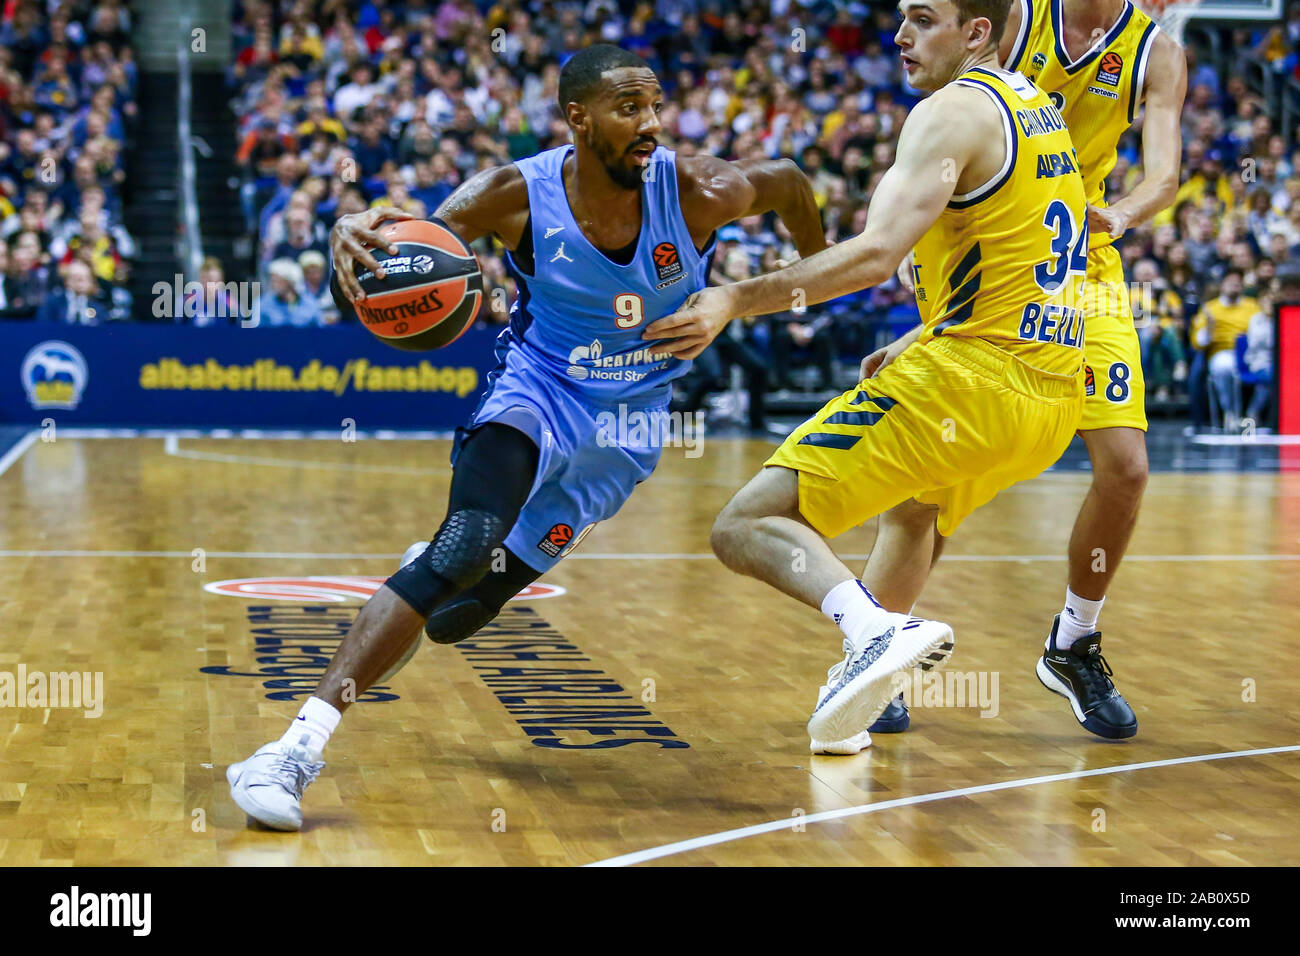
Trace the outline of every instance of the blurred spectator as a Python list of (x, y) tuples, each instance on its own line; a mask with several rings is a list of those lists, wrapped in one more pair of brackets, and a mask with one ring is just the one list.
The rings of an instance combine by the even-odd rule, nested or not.
[(1245, 348), (1242, 357), (1243, 372), (1250, 380), (1252, 391), (1246, 417), (1259, 425), (1264, 422), (1272, 393), (1273, 371), (1273, 356), (1276, 333), (1276, 322), (1272, 296), (1267, 294), (1260, 297), (1258, 309), (1251, 318), (1247, 327)]
[(1133, 281), (1130, 291), (1130, 304), (1138, 325), (1142, 364), (1147, 389), (1155, 401), (1167, 401), (1176, 382), (1180, 383), (1185, 379), (1187, 371), (1184, 351), (1185, 323), (1182, 300), (1160, 273), (1159, 266), (1153, 259), (1145, 258), (1138, 262), (1133, 271)]
[(49, 293), (51, 285), (48, 268), (41, 263), (39, 242), (35, 233), (25, 232), (20, 234), (6, 247), (8, 264), (4, 282), (6, 304), (4, 318), (35, 319), (38, 310)]
[(112, 282), (122, 259), (112, 238), (103, 231), (97, 211), (87, 208), (81, 214), (76, 232), (65, 240), (56, 240), (50, 244), (51, 256), (65, 266), (84, 249), (97, 277), (106, 282)]
[(223, 265), (219, 259), (209, 256), (202, 261), (199, 277), (200, 289), (189, 292), (186, 297), (184, 311), (176, 317), (176, 322), (187, 322), (197, 327), (232, 324), (237, 318), (243, 317), (231, 283), (225, 282)]
[(276, 244), (271, 253), (272, 260), (287, 259), (297, 260), (304, 252), (315, 251), (324, 254), (328, 247), (326, 241), (316, 233), (314, 218), (306, 202), (287, 209), (284, 215), (284, 238)]
[(270, 290), (264, 290), (260, 298), (260, 324), (267, 327), (291, 326), (313, 326), (321, 324), (321, 312), (315, 298), (304, 295), (302, 290), (303, 276), (301, 267), (292, 259), (277, 259), (271, 263), (269, 271)]
[(338, 323), (341, 318), (339, 309), (334, 300), (329, 287), (327, 260), (325, 255), (315, 249), (302, 252), (297, 261), (303, 275), (302, 292), (304, 298), (314, 300), (320, 313), (320, 321), (322, 325), (330, 325)]
[(73, 259), (63, 269), (63, 289), (49, 293), (39, 308), (36, 317), (39, 321), (86, 325), (97, 325), (108, 319), (113, 309), (112, 300), (97, 281), (94, 273), (89, 265), (81, 259)]
[(1191, 347), (1197, 351), (1190, 374), (1193, 428), (1202, 427), (1208, 419), (1209, 394), (1206, 386), (1211, 387), (1226, 430), (1236, 432), (1241, 416), (1236, 344), (1238, 337), (1245, 334), (1251, 319), (1259, 310), (1258, 300), (1243, 296), (1243, 274), (1239, 268), (1233, 267), (1226, 270), (1221, 283), (1218, 297), (1206, 303), (1191, 326)]

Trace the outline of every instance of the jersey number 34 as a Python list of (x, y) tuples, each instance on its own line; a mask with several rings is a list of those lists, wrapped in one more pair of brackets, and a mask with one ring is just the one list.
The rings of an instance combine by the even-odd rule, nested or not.
[(1071, 274), (1086, 275), (1089, 238), (1088, 224), (1086, 214), (1082, 224), (1076, 223), (1073, 211), (1064, 201), (1058, 199), (1048, 205), (1043, 221), (1043, 226), (1054, 234), (1051, 243), (1052, 258), (1035, 266), (1035, 280), (1040, 289), (1049, 294), (1055, 294)]

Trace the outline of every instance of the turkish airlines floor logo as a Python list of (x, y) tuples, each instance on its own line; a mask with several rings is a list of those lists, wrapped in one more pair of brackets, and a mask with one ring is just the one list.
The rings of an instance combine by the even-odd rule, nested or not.
[[(202, 587), (209, 593), (263, 600), (306, 601), (329, 603), (363, 602), (369, 599), (388, 578), (378, 576), (286, 576), (224, 580), (208, 583)], [(564, 587), (533, 582), (510, 600), (531, 600), (555, 597), (567, 593)]]

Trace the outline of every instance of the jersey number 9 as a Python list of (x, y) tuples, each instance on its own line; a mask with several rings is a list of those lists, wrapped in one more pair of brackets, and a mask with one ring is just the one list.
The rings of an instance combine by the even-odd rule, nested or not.
[(644, 310), (643, 301), (640, 295), (633, 293), (620, 293), (614, 299), (614, 310), (616, 314), (616, 326), (621, 329), (629, 329), (637, 326), (644, 321)]

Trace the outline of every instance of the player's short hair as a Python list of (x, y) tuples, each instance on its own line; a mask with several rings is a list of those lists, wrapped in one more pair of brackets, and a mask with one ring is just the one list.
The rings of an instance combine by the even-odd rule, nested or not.
[(1225, 270), (1221, 279), (1221, 282), (1234, 275), (1244, 282), (1245, 276), (1244, 270), (1242, 268), (1235, 266), (1231, 266)]
[(995, 48), (999, 46), (1003, 37), (1008, 19), (1012, 0), (954, 0), (958, 13), (958, 24), (964, 24), (977, 17), (989, 18), (992, 26), (991, 43)]
[(649, 68), (645, 60), (632, 52), (611, 44), (595, 44), (582, 49), (566, 62), (560, 71), (557, 100), (563, 114), (569, 102), (585, 103), (598, 91), (605, 71), (631, 67)]

